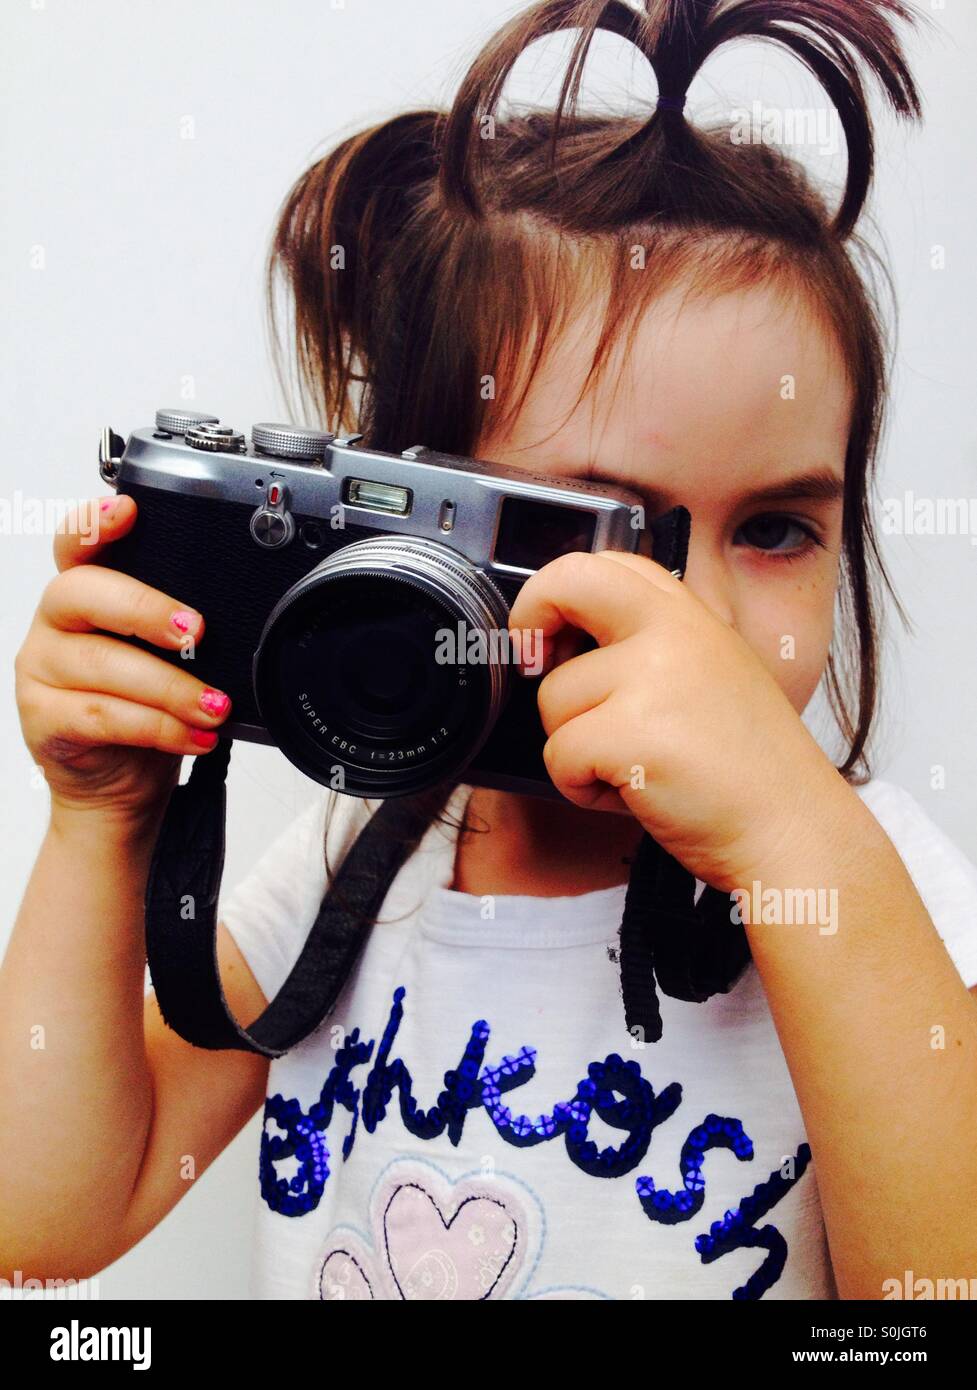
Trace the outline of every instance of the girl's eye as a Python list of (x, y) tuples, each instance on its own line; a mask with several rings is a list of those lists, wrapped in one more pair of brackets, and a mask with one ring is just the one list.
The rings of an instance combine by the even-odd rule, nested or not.
[(747, 537), (745, 543), (762, 551), (772, 559), (781, 560), (795, 560), (811, 553), (815, 547), (823, 547), (824, 543), (809, 526), (788, 515), (780, 513), (759, 514), (745, 522), (736, 533)]

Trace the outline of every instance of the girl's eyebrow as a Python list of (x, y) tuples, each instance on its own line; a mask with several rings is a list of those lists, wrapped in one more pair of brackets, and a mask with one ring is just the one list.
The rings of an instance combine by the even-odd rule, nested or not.
[(797, 500), (821, 502), (833, 502), (844, 496), (845, 480), (830, 470), (819, 470), (798, 475), (775, 484), (746, 493), (741, 500), (748, 502), (767, 502)]
[[(832, 471), (826, 469), (807, 472), (743, 494), (737, 499), (738, 504), (756, 504), (798, 500), (829, 503), (844, 497), (845, 480)], [(664, 505), (666, 498), (662, 492), (643, 481), (626, 480), (596, 466), (591, 466), (583, 476), (588, 479), (610, 482), (629, 487), (642, 493), (650, 503)]]

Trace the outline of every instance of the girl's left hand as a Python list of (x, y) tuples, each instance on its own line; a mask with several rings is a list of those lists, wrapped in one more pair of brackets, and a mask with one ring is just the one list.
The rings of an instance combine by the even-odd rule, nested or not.
[[(723, 892), (745, 885), (791, 854), (822, 818), (842, 815), (851, 791), (802, 722), (791, 703), (750, 646), (659, 563), (624, 552), (604, 551), (594, 554), (576, 552), (552, 560), (525, 583), (510, 613), (509, 628), (544, 634), (543, 677), (538, 690), (538, 707), (548, 739), (543, 751), (547, 771), (561, 794), (580, 807), (629, 813), (692, 874)], [(549, 669), (570, 627), (587, 631), (600, 645)]]

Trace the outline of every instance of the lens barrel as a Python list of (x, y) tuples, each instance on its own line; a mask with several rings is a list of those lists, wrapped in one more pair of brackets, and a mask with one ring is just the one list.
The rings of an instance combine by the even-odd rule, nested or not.
[(254, 693), (264, 725), (283, 753), (308, 776), (347, 794), (380, 798), (411, 794), (458, 775), (484, 744), (503, 708), (508, 688), (508, 663), (499, 658), (499, 635), (507, 633), (508, 605), (495, 584), (460, 553), (428, 539), (388, 535), (355, 542), (336, 551), (289, 589), (270, 612), (253, 659)]

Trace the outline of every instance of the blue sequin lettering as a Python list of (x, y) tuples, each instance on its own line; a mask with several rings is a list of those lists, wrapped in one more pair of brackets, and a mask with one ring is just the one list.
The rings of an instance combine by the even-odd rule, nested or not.
[[(494, 1067), (484, 1064), (491, 1029), (483, 1019), (475, 1022), (458, 1068), (444, 1073), (444, 1089), (430, 1110), (418, 1109), (411, 1075), (402, 1059), (389, 1059), (403, 1016), (404, 988), (399, 986), (362, 1094), (350, 1079), (352, 1070), (371, 1061), (375, 1041), (361, 1041), (358, 1027), (347, 1036), (317, 1100), (306, 1113), (298, 1100), (277, 1094), (266, 1099), (260, 1157), (261, 1196), (273, 1211), (294, 1218), (317, 1208), (330, 1175), (330, 1152), (325, 1135), (337, 1106), (349, 1112), (353, 1120), (340, 1148), (345, 1162), (353, 1150), (359, 1116), (370, 1134), (386, 1116), (394, 1090), (398, 1089), (403, 1125), (415, 1137), (428, 1141), (445, 1133), (453, 1145), (459, 1145), (469, 1111), (484, 1108), (501, 1139), (517, 1147), (531, 1147), (563, 1136), (568, 1158), (590, 1176), (614, 1178), (632, 1171), (646, 1156), (654, 1129), (674, 1114), (682, 1099), (681, 1085), (673, 1081), (657, 1095), (636, 1062), (611, 1053), (603, 1062), (591, 1062), (572, 1099), (556, 1103), (552, 1112), (533, 1119), (513, 1114), (502, 1098), (535, 1076), (537, 1051), (526, 1045)], [(784, 1178), (778, 1170), (694, 1242), (703, 1264), (743, 1247), (767, 1249), (767, 1259), (732, 1298), (759, 1299), (781, 1275), (787, 1256), (786, 1240), (774, 1226), (754, 1227), (801, 1177), (812, 1157), (808, 1144), (801, 1144), (795, 1157), (794, 1177)], [(702, 1208), (705, 1192), (703, 1157), (711, 1148), (730, 1148), (741, 1161), (753, 1160), (753, 1144), (739, 1119), (710, 1114), (689, 1135), (680, 1154), (681, 1190), (658, 1189), (651, 1175), (638, 1176), (635, 1186), (641, 1208), (651, 1221), (670, 1225), (689, 1220)], [(588, 1136), (592, 1116), (627, 1135), (620, 1145), (601, 1148)], [(277, 1166), (294, 1160), (293, 1175), (280, 1174)], [(268, 1133), (269, 1120), (282, 1132)]]
[(695, 1247), (704, 1263), (711, 1262), (736, 1249), (758, 1247), (768, 1251), (768, 1257), (745, 1283), (732, 1293), (733, 1300), (757, 1300), (781, 1277), (787, 1259), (788, 1249), (784, 1237), (776, 1227), (768, 1224), (757, 1230), (754, 1223), (766, 1214), (796, 1183), (806, 1169), (811, 1159), (811, 1149), (807, 1143), (801, 1143), (794, 1158), (794, 1172), (792, 1177), (784, 1177), (780, 1170), (774, 1170), (766, 1182), (755, 1187), (752, 1194), (744, 1198), (735, 1212), (727, 1211), (722, 1221), (712, 1223), (709, 1233), (698, 1236), (695, 1241)]
[[(331, 1121), (335, 1102), (353, 1115), (351, 1128), (343, 1143), (343, 1157), (348, 1157), (354, 1138), (357, 1114), (358, 1092), (349, 1079), (350, 1070), (369, 1060), (374, 1044), (359, 1042), (359, 1030), (355, 1029), (344, 1042), (316, 1103), (305, 1113), (297, 1099), (285, 1099), (281, 1094), (266, 1098), (259, 1162), (259, 1179), (262, 1197), (272, 1210), (288, 1216), (299, 1216), (314, 1209), (321, 1199), (329, 1173), (329, 1149), (323, 1133)], [(292, 1159), (297, 1161), (297, 1169), (291, 1179), (279, 1176), (276, 1165)], [(268, 1120), (274, 1121), (284, 1134), (268, 1134)]]
[(395, 990), (393, 1007), (375, 1061), (363, 1090), (362, 1111), (364, 1127), (371, 1133), (385, 1116), (394, 1088), (399, 1089), (401, 1118), (409, 1132), (424, 1140), (436, 1138), (445, 1130), (454, 1147), (460, 1142), (467, 1111), (482, 1105), (478, 1078), (490, 1030), (484, 1021), (475, 1022), (458, 1070), (445, 1073), (445, 1088), (429, 1111), (419, 1110), (412, 1092), (412, 1079), (402, 1059), (387, 1061), (403, 1016), (404, 987)]
[(738, 1119), (708, 1114), (700, 1127), (690, 1132), (679, 1157), (684, 1187), (678, 1191), (657, 1188), (651, 1176), (640, 1176), (636, 1182), (636, 1190), (642, 1207), (649, 1219), (665, 1224), (673, 1224), (690, 1219), (702, 1207), (705, 1191), (705, 1182), (702, 1170), (703, 1155), (710, 1149), (719, 1147), (730, 1148), (740, 1160), (748, 1160), (754, 1157), (752, 1142)]

